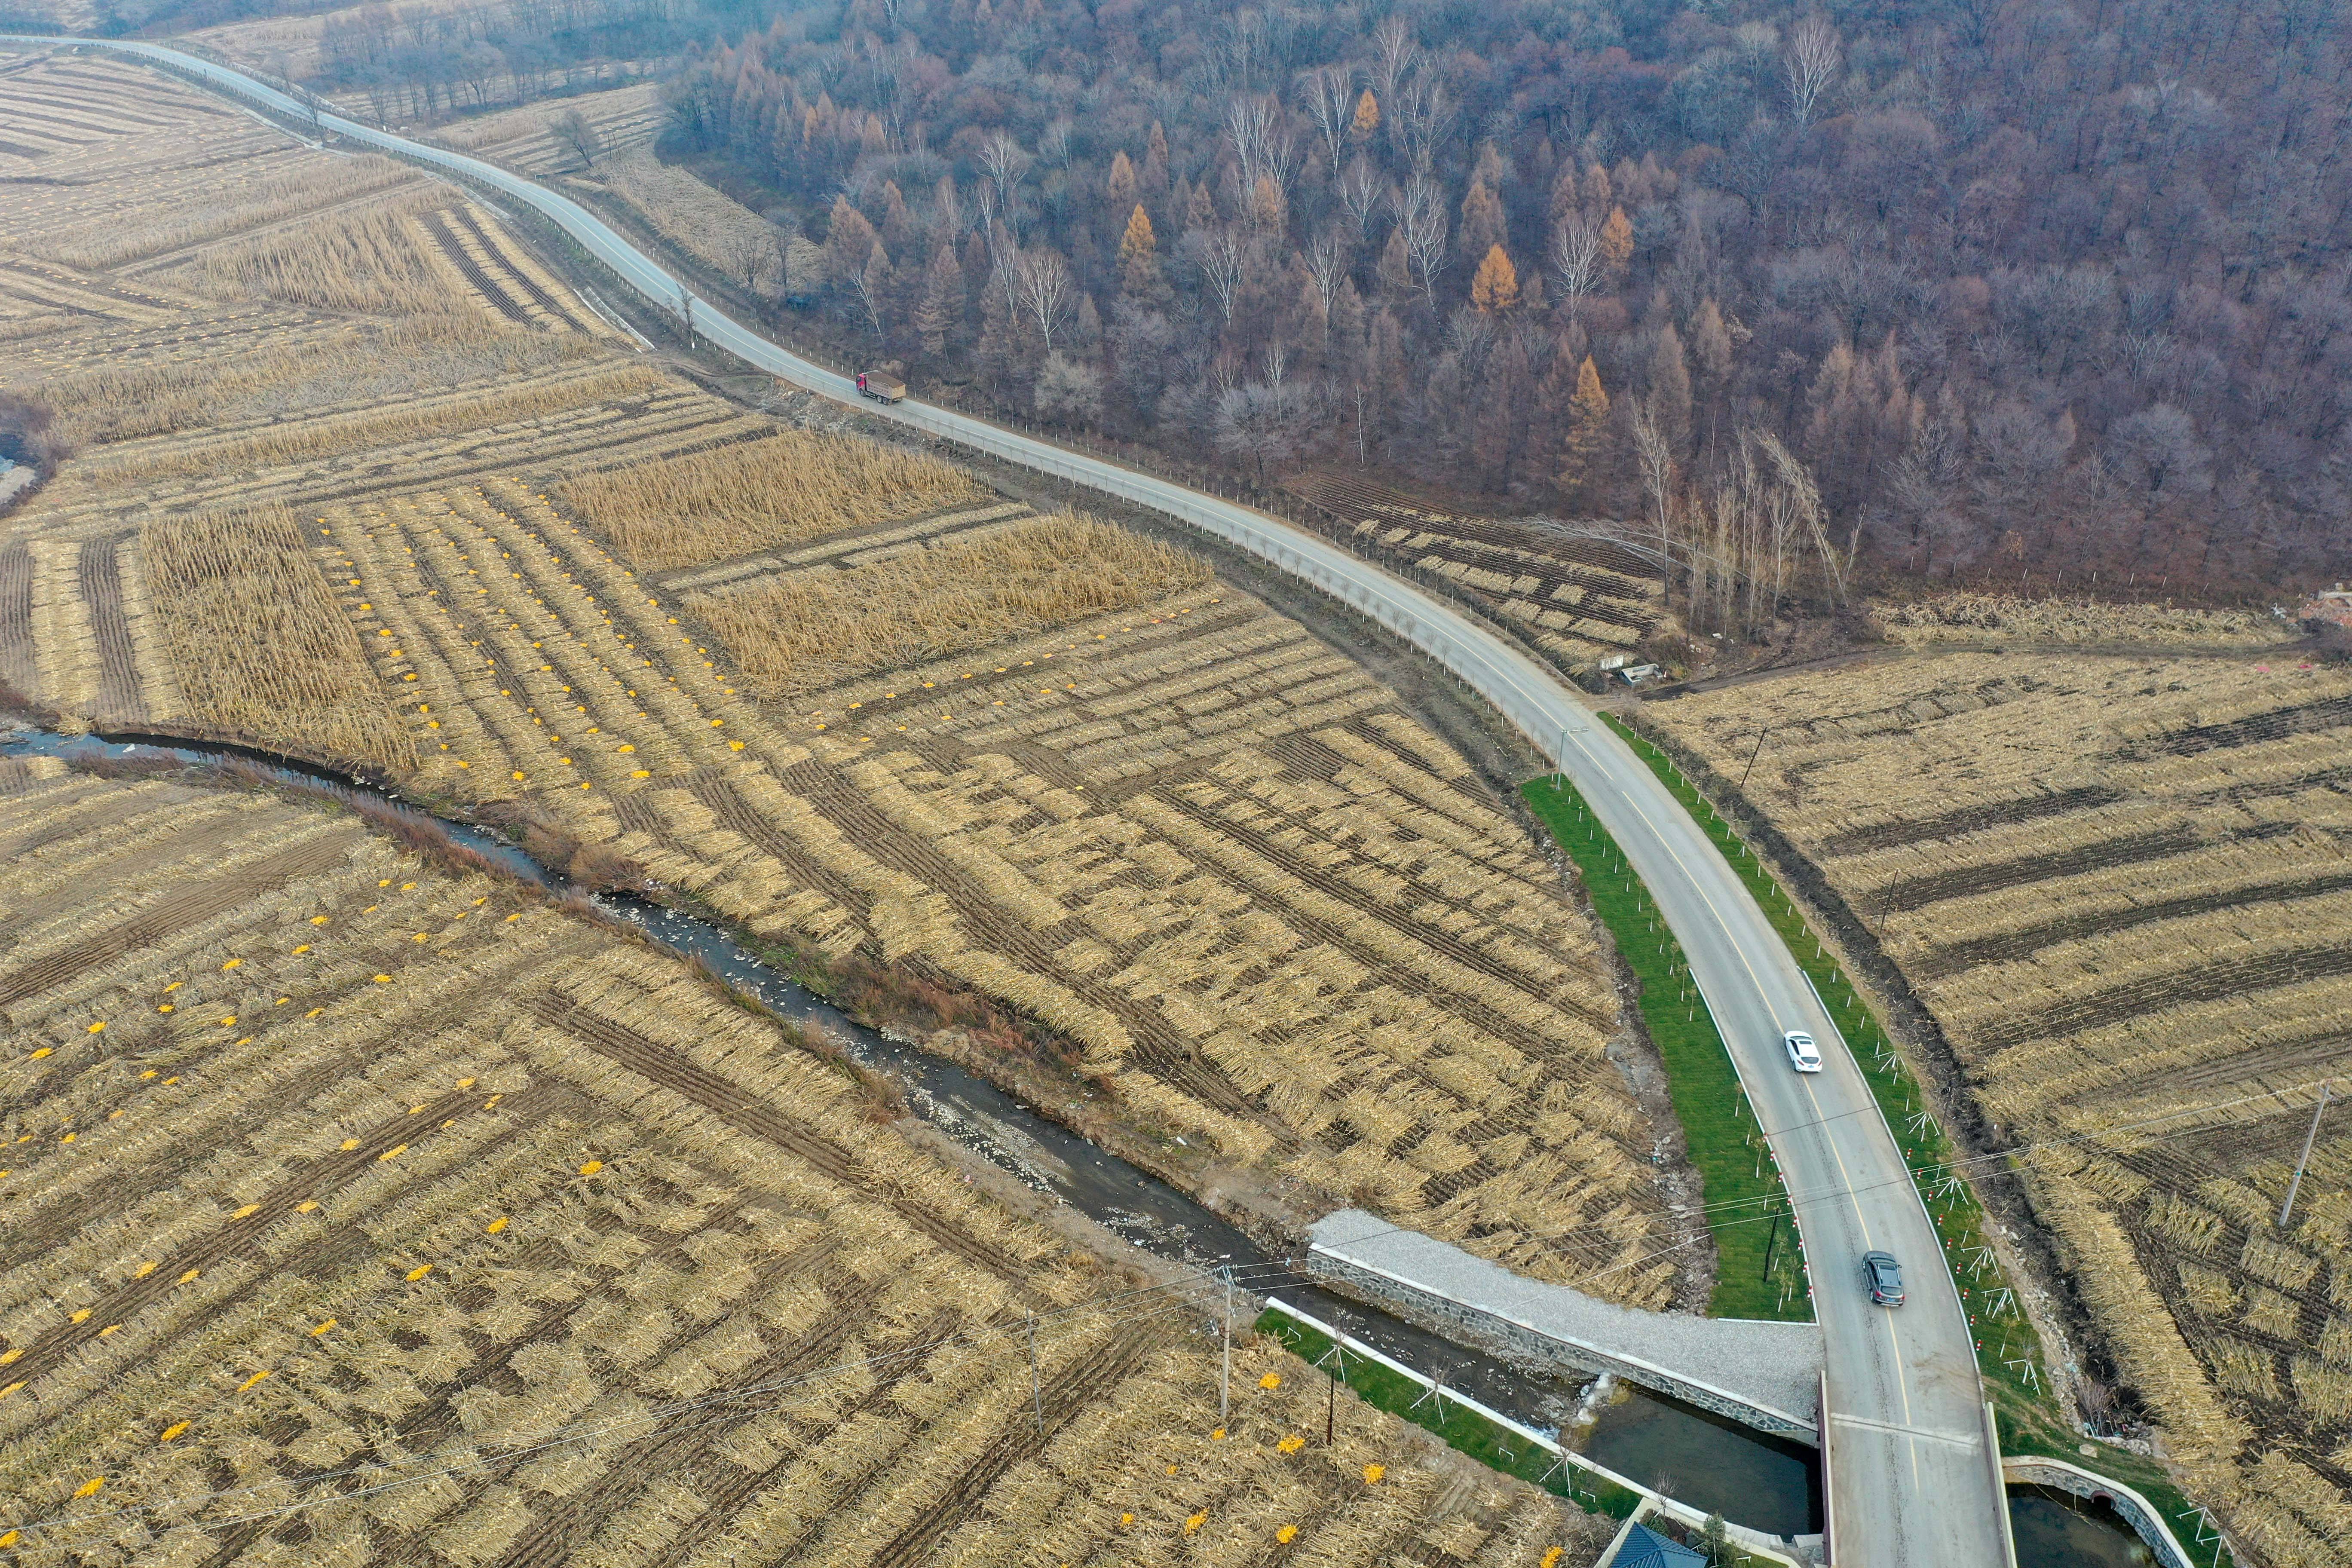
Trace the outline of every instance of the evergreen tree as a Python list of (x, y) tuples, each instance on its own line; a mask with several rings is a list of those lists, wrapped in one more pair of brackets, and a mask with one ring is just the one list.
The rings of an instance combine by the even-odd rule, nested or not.
[(1691, 346), (1703, 384), (1710, 395), (1719, 395), (1731, 373), (1734, 349), (1729, 331), (1715, 299), (1709, 298), (1703, 301), (1693, 320), (1693, 339)]
[(1633, 227), (1622, 207), (1612, 207), (1601, 231), (1600, 249), (1603, 268), (1612, 281), (1622, 280), (1631, 261), (1633, 247)]
[(1392, 297), (1402, 298), (1413, 292), (1407, 248), (1402, 224), (1392, 227), (1377, 266), (1377, 274), (1383, 291)]
[(1678, 452), (1686, 446), (1692, 427), (1692, 390), (1682, 342), (1670, 321), (1660, 331), (1652, 353), (1648, 372), (1652, 416)]
[(843, 195), (835, 195), (824, 249), (827, 276), (840, 285), (849, 285), (861, 277), (873, 248), (881, 241), (872, 224)]
[(1165, 195), (1170, 186), (1169, 151), (1167, 138), (1160, 122), (1154, 120), (1148, 136), (1146, 156), (1139, 180), (1142, 195), (1156, 197)]
[(1458, 241), (1463, 256), (1486, 256), (1490, 249), (1500, 246), (1507, 237), (1507, 223), (1502, 202), (1490, 186), (1481, 180), (1474, 180), (1462, 204)]

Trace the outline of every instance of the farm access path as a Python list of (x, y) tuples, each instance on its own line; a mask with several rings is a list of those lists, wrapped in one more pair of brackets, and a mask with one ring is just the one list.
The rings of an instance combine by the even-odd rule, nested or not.
[[(1651, 770), (1546, 668), (1439, 599), (1280, 520), (1144, 472), (913, 401), (863, 408), (929, 436), (1145, 507), (1191, 525), (1324, 592), (1421, 650), (1475, 690), (1569, 773), (1656, 898), (1727, 1042), (1789, 1185), (1811, 1274), (1828, 1366), (1824, 1438), (1832, 1545), (1838, 1568), (2002, 1568), (2009, 1561), (2006, 1505), (1965, 1310), (1894, 1137), (1810, 983), (1731, 868)], [(704, 301), (580, 204), (493, 164), (321, 111), (233, 68), (151, 43), (0, 35), (0, 44), (103, 48), (145, 60), (298, 124), (454, 174), (531, 205), (654, 306), (689, 320), (695, 333), (765, 374), (843, 403), (857, 398), (854, 382), (791, 353)], [(1905, 1262), (1912, 1300), (1898, 1312), (1871, 1307), (1859, 1281), (1863, 1252), (1885, 1249)], [(1805, 1027), (1827, 1047), (1825, 1071), (1798, 1078), (1780, 1054), (1780, 1031)]]

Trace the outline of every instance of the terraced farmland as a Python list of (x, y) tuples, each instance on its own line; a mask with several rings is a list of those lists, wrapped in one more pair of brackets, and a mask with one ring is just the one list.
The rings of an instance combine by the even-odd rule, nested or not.
[(754, 704), (729, 654), (688, 612), (814, 573), (854, 576), (869, 552), (921, 549), (1019, 521), (1011, 503), (859, 531), (787, 552), (645, 576), (521, 484), (500, 482), (314, 513), (315, 549), (419, 751), (419, 784), (477, 802), (524, 795), (581, 841), (607, 846), (764, 939), (836, 959), (862, 954), (1011, 1005), (1073, 1039), (1140, 1125), (1334, 1194), (1352, 1194), (1532, 1270), (1631, 1300), (1664, 1300), (1673, 1272), (1650, 1259), (1655, 1201), (1638, 1157), (1648, 1131), (1601, 1050), (1616, 1017), (1588, 927), (1559, 896), (1557, 876), (1451, 751), (1397, 710), (1387, 693), (1293, 624), (1213, 581), (1141, 605), (796, 696), (791, 709)]
[(1566, 668), (1588, 667), (1602, 656), (1629, 649), (1662, 623), (1662, 588), (1655, 571), (1632, 552), (1603, 540), (1577, 538), (1533, 522), (1454, 515), (1424, 506), (1400, 493), (1344, 475), (1314, 474), (1290, 481), (1290, 487), (1328, 518), (1329, 531), (1362, 553), (1448, 579), (1517, 626), (1523, 637)]
[(457, 121), (441, 129), (438, 139), (537, 178), (576, 174), (582, 168), (578, 149), (557, 134), (556, 122), (575, 110), (593, 131), (605, 158), (650, 146), (667, 119), (657, 83), (646, 83), (566, 96), (559, 101), (533, 104)]
[[(1039, 519), (938, 460), (841, 437), (782, 431), (596, 335), (590, 311), (537, 275), (565, 322), (419, 306), (437, 273), (396, 260), (444, 207), (433, 188), (395, 182), (354, 199), (320, 188), (313, 219), (218, 232), (148, 280), (159, 321), (58, 319), (0, 374), (77, 418), (84, 447), (0, 539), (0, 674), (67, 722), (199, 732), (374, 770), (461, 809), (524, 819), (818, 964), (856, 960), (949, 997), (980, 996), (1051, 1030), (1098, 1084), (1136, 1149), (1288, 1222), (1353, 1200), (1552, 1279), (1654, 1306), (1675, 1294), (1677, 1231), (1661, 1213), (1651, 1125), (1604, 1049), (1622, 1022), (1593, 931), (1507, 808), (1359, 666), (1180, 554), (1105, 526)], [(815, 668), (763, 611), (788, 603), (942, 626), (928, 642), (872, 637), (861, 656)], [(205, 200), (175, 163), (211, 155), (197, 121), (187, 134), (114, 146), (107, 182)], [(950, 1027), (932, 1043), (988, 1065), (1005, 1045)], [(32, 207), (20, 238), (36, 248), (75, 213)], [(281, 141), (238, 153), (264, 167), (316, 157)]]
[(1987, 1115), (2021, 1141), (2068, 1140), (2032, 1159), (2032, 1201), (2063, 1242), (2082, 1296), (2198, 1491), (2272, 1562), (2352, 1562), (2352, 1124), (2325, 1122), (2288, 1227), (2276, 1222), (2321, 1079), (2352, 1063), (2352, 769), (2346, 757), (2352, 673), (2284, 652), (2207, 658), (1964, 655), (1900, 658), (1648, 705), (1644, 721), (1735, 777), (1769, 724), (1747, 792), (1863, 918), (1944, 1027)]
[(0, 1547), (40, 1562), (336, 1560), (683, 1563), (992, 1562), (1368, 1561), (1533, 1563), (1597, 1528), (1541, 1494), (1442, 1455), (1392, 1419), (1349, 1402), (1336, 1449), (1303, 1437), (1321, 1412), (1320, 1380), (1265, 1342), (1239, 1347), (1233, 1418), (1219, 1424), (1216, 1345), (1189, 1292), (1144, 1289), (992, 1200), (896, 1132), (870, 1091), (799, 1038), (726, 1002), (677, 963), (489, 877), (427, 864), (340, 813), (184, 783), (108, 783), (47, 761), (0, 763), (0, 1091), (7, 1105), (0, 1185)]

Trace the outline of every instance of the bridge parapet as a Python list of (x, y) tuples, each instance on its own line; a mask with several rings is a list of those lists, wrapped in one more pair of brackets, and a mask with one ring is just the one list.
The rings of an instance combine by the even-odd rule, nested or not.
[(1801, 1413), (1812, 1409), (1824, 1362), (1823, 1340), (1816, 1324), (1702, 1318), (1621, 1307), (1563, 1286), (1528, 1279), (1449, 1243), (1401, 1228), (1363, 1210), (1338, 1211), (1311, 1226), (1307, 1271), (1335, 1287), (1456, 1340), (1516, 1362), (1565, 1365), (1591, 1373), (1608, 1373), (1751, 1426), (1816, 1444), (1816, 1422)]

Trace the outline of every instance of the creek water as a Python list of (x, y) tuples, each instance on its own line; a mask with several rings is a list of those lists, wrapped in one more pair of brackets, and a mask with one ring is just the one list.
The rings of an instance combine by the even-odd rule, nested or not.
[[(1318, 1289), (1245, 1233), (1172, 1187), (1036, 1112), (975, 1073), (857, 1022), (760, 959), (713, 923), (633, 895), (593, 894), (593, 902), (676, 955), (700, 959), (728, 984), (784, 1017), (825, 1028), (862, 1064), (898, 1082), (916, 1114), (1035, 1191), (1063, 1202), (1152, 1256), (1209, 1271), (1228, 1263), (1255, 1295), (1277, 1297), (1531, 1428), (1569, 1431), (1562, 1439), (1604, 1467), (1729, 1521), (1780, 1536), (1821, 1530), (1820, 1472), (1814, 1451), (1627, 1384), (1613, 1392), (1583, 1442), (1571, 1426), (1589, 1379), (1534, 1376), (1395, 1318)], [(68, 735), (23, 726), (0, 731), (0, 755), (200, 767), (236, 758), (278, 783), (371, 797), (417, 816), (515, 877), (557, 893), (576, 889), (495, 832), (431, 814), (390, 788), (242, 747), (133, 736)], [(1215, 1283), (1202, 1279), (1200, 1303), (1213, 1311)]]
[(2009, 1503), (2019, 1568), (2142, 1568), (2155, 1561), (2154, 1555), (2130, 1527), (2108, 1507), (2037, 1486), (2011, 1488)]

